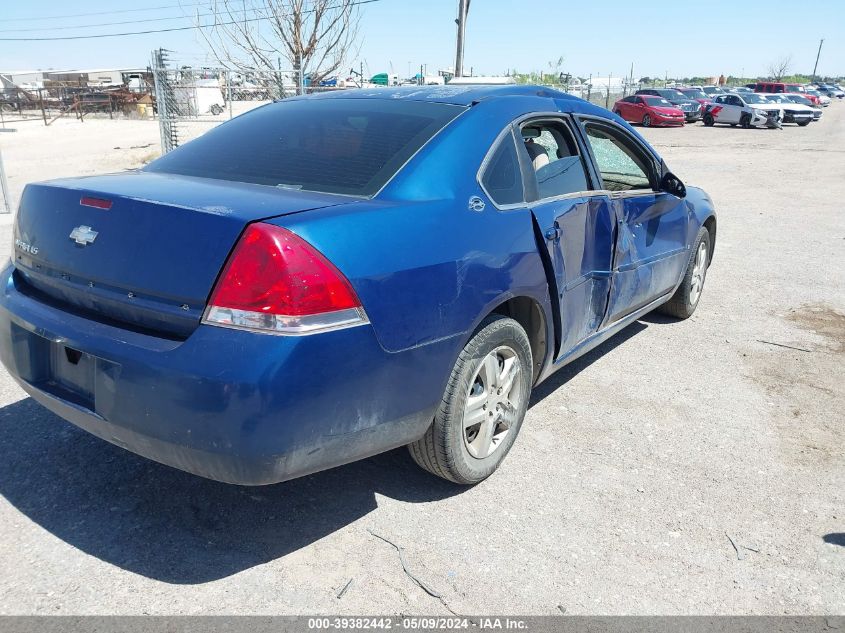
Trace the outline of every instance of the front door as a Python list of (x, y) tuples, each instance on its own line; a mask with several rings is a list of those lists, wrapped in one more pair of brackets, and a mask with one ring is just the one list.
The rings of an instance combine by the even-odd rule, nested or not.
[(659, 175), (657, 161), (635, 137), (618, 125), (591, 119), (583, 119), (582, 125), (605, 191), (610, 201), (617, 226), (615, 252), (612, 265), (613, 275), (605, 323), (609, 324), (635, 311), (672, 291), (677, 284), (688, 260), (687, 234), (689, 214), (685, 201), (673, 195), (657, 190)]

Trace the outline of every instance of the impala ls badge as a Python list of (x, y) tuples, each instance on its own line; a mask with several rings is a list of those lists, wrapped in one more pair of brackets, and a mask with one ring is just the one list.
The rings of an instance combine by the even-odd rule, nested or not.
[(96, 239), (98, 232), (93, 230), (90, 226), (83, 225), (74, 228), (69, 237), (76, 243), (83, 246), (86, 246), (91, 243)]
[(19, 239), (15, 239), (15, 246), (19, 249), (23, 251), (32, 255), (36, 255), (39, 249), (38, 248), (27, 243)]

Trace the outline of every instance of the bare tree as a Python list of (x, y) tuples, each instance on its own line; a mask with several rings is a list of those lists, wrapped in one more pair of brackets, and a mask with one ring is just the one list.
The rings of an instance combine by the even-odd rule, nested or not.
[(205, 14), (206, 22), (198, 20), (199, 30), (213, 55), (223, 67), (246, 73), (258, 72), (270, 74), (279, 71), (279, 60), (285, 60), (288, 69), (301, 70), (315, 84), (340, 70), (356, 44), (360, 17), (358, 0), (209, 0), (209, 11)]
[(792, 55), (788, 55), (782, 57), (775, 61), (771, 62), (768, 66), (768, 72), (770, 77), (775, 81), (781, 81), (788, 73), (792, 63)]

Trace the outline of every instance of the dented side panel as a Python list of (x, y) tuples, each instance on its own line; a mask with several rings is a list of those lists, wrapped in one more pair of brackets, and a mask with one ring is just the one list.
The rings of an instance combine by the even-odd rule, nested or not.
[(649, 193), (613, 199), (612, 203), (618, 226), (614, 264), (614, 276), (610, 296), (606, 324), (610, 324), (656, 299), (672, 291), (678, 283), (687, 261), (690, 247), (688, 239), (689, 209), (683, 200), (666, 193)]

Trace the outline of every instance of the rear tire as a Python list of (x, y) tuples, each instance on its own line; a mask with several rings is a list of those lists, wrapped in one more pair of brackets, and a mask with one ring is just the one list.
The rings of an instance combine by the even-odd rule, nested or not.
[(684, 278), (672, 298), (666, 303), (656, 309), (660, 312), (681, 319), (689, 318), (694, 312), (700, 300), (710, 259), (711, 238), (708, 230), (702, 226), (699, 232), (690, 256)]
[(493, 473), (503, 461), (515, 441), (527, 410), (532, 384), (532, 359), (530, 342), (523, 328), (513, 319), (494, 314), (487, 317), (459, 355), (448, 381), (445, 393), (431, 425), (423, 437), (408, 447), (413, 460), (425, 470), (455, 483), (469, 485), (478, 483)]
[(651, 119), (650, 115), (646, 114), (645, 114), (642, 119), (641, 123), (643, 127), (650, 127), (651, 123)]
[(706, 126), (711, 127), (715, 124), (715, 120), (712, 114), (708, 113), (706, 113), (703, 117), (703, 124)]
[(808, 120), (804, 120), (806, 121), (797, 122), (797, 125), (803, 127), (809, 125), (810, 121)]

